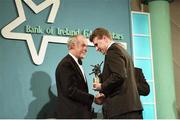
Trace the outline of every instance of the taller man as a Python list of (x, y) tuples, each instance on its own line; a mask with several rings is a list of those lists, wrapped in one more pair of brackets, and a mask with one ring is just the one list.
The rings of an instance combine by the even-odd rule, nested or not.
[(94, 45), (97, 51), (101, 52), (105, 55), (104, 66), (102, 73), (99, 77), (101, 78), (102, 83), (94, 83), (94, 89), (98, 90), (101, 94), (103, 93), (106, 97), (103, 103), (103, 114), (104, 118), (109, 119), (113, 118), (120, 119), (142, 119), (142, 111), (143, 109), (141, 104), (139, 95), (137, 89), (135, 78), (133, 61), (131, 57), (128, 53), (122, 46), (117, 43), (113, 42), (111, 34), (106, 29), (102, 28), (98, 28), (93, 31), (91, 37), (90, 35), (90, 40)]

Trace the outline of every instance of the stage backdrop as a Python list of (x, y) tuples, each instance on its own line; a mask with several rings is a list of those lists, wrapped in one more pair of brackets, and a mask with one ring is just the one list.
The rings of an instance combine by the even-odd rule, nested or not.
[[(38, 113), (46, 103), (50, 101), (53, 95), (56, 95), (55, 70), (57, 65), (62, 58), (68, 53), (66, 43), (67, 38), (73, 35), (80, 33), (88, 37), (92, 30), (93, 30), (97, 27), (104, 27), (111, 31), (114, 39), (118, 42), (123, 42), (127, 43), (127, 49), (129, 53), (131, 53), (130, 32), (130, 15), (129, 0), (57, 0), (51, 1), (45, 0), (0, 0), (0, 28), (1, 32), (0, 37), (0, 118), (36, 118)], [(94, 47), (89, 44), (87, 56), (84, 60), (83, 66), (88, 80), (89, 89), (92, 94), (96, 94), (92, 89), (92, 81), (93, 75), (89, 75), (92, 68), (90, 65), (102, 63), (104, 56), (99, 53), (97, 55)], [(93, 104), (95, 111), (101, 113), (101, 106), (95, 105)]]

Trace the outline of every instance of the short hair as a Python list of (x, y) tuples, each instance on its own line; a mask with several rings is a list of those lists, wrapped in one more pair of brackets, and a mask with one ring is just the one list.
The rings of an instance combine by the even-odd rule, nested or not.
[(81, 36), (85, 38), (83, 35), (79, 34), (77, 35), (76, 35), (68, 39), (67, 44), (68, 49), (70, 50), (72, 47), (72, 45), (77, 44), (79, 44), (79, 40), (80, 38), (78, 37), (82, 37)]
[(72, 46), (76, 41), (77, 40), (77, 36), (78, 35), (74, 36), (68, 39), (67, 44), (68, 49), (70, 50)]
[(95, 37), (102, 38), (104, 34), (106, 36), (111, 40), (112, 40), (112, 37), (108, 30), (107, 30), (104, 28), (96, 28), (92, 33), (90, 36), (89, 40), (92, 42), (93, 42), (93, 40)]

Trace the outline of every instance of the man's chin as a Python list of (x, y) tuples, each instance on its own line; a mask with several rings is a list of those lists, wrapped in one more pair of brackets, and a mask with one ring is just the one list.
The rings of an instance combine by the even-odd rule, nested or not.
[(104, 55), (105, 55), (105, 52), (100, 52)]
[(81, 56), (80, 59), (84, 59), (85, 57), (86, 56)]

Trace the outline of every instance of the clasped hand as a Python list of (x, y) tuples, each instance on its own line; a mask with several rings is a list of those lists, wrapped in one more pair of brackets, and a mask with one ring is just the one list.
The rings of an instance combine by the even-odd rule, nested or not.
[(100, 105), (104, 102), (105, 96), (103, 93), (99, 93), (95, 96), (94, 101), (95, 103), (99, 105)]

